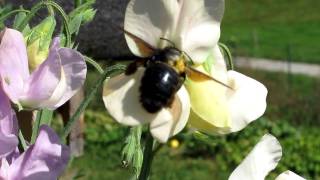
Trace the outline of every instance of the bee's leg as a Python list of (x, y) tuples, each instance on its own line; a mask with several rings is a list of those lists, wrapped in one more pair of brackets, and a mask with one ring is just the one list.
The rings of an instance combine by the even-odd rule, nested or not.
[(130, 75), (134, 74), (137, 70), (139, 66), (143, 66), (145, 64), (145, 60), (137, 60), (133, 62), (128, 65), (125, 71), (125, 75)]
[(131, 75), (135, 73), (138, 67), (137, 63), (135, 62), (131, 62), (133, 63), (130, 63), (127, 67), (125, 71), (125, 75)]

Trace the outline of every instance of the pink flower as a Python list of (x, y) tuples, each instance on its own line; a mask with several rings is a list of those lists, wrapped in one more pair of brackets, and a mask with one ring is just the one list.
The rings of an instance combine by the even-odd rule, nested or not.
[[(60, 143), (58, 135), (51, 129), (48, 126), (44, 125), (40, 127), (40, 131), (35, 143), (35, 144), (30, 146), (24, 153), (20, 154), (17, 149), (10, 154), (6, 157), (1, 159), (0, 170), (0, 179), (11, 180), (54, 180), (60, 175), (65, 168), (69, 160), (70, 156), (70, 151), (68, 147)], [(2, 143), (0, 146), (3, 146)]]
[(16, 148), (18, 144), (18, 140), (17, 136), (18, 132), (17, 121), (16, 116), (14, 112), (11, 108), (10, 102), (6, 95), (4, 93), (2, 89), (0, 87), (0, 158), (6, 156), (12, 152)]
[(4, 91), (12, 102), (18, 105), (18, 106), (33, 109), (42, 108), (55, 109), (63, 104), (74, 95), (83, 84), (86, 76), (86, 65), (84, 59), (81, 54), (74, 50), (69, 48), (60, 48), (58, 38), (53, 39), (47, 59), (32, 72), (29, 72), (26, 46), (22, 34), (15, 30), (7, 28), (0, 33), (0, 80)]

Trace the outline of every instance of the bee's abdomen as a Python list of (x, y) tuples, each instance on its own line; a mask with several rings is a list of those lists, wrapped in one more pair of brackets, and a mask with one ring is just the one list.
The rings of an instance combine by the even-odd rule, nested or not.
[(175, 94), (181, 85), (180, 78), (177, 72), (168, 65), (163, 63), (151, 63), (146, 69), (143, 76), (141, 81), (140, 92), (140, 101), (142, 105), (148, 112), (153, 113), (158, 112), (161, 108), (170, 106), (173, 100)]

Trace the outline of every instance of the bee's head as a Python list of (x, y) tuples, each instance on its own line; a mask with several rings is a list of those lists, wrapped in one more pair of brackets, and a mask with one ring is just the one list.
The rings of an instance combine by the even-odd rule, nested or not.
[(179, 61), (182, 57), (183, 54), (182, 53), (180, 50), (174, 47), (167, 47), (163, 50), (163, 54), (164, 58), (165, 59), (169, 62), (174, 62)]

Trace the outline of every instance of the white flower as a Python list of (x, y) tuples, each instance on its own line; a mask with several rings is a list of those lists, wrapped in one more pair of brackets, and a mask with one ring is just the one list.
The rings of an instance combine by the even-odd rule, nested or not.
[[(271, 170), (275, 169), (282, 156), (282, 149), (280, 144), (276, 138), (269, 134), (265, 134), (262, 138), (255, 146), (253, 149), (241, 163), (232, 173), (229, 178), (229, 180), (263, 180)], [(286, 171), (279, 175), (275, 180), (303, 180), (305, 179), (297, 175), (290, 171)]]
[[(189, 115), (191, 111), (191, 125), (205, 132), (216, 134), (238, 131), (245, 127), (247, 124), (261, 116), (264, 112), (266, 107), (266, 98), (267, 90), (262, 84), (248, 77), (234, 71), (227, 71), (225, 63), (222, 55), (217, 44), (220, 36), (220, 22), (222, 18), (224, 10), (224, 0), (131, 0), (128, 5), (125, 16), (124, 28), (128, 33), (125, 33), (125, 37), (130, 50), (136, 55), (142, 57), (150, 57), (155, 54), (149, 49), (162, 49), (170, 45), (170, 41), (175, 44), (175, 47), (183, 51), (191, 57), (195, 68), (230, 86), (232, 90), (227, 88), (216, 82), (209, 80), (210, 81), (196, 82), (188, 78), (177, 93), (174, 102), (171, 107), (163, 108), (158, 113), (149, 113), (144, 109), (139, 101), (140, 94), (139, 89), (145, 68), (141, 66), (133, 75), (127, 75), (121, 74), (106, 81), (104, 87), (103, 99), (106, 107), (112, 117), (121, 124), (133, 126), (148, 123), (150, 123), (151, 134), (160, 142), (166, 142), (169, 138), (182, 130), (188, 121)], [(204, 66), (209, 66), (210, 72), (204, 70)], [(129, 33), (144, 41), (143, 43), (132, 36)], [(168, 41), (160, 38), (166, 38)]]

